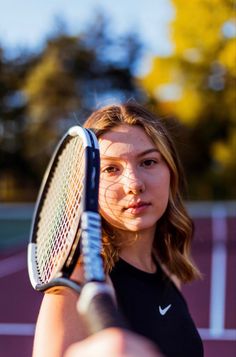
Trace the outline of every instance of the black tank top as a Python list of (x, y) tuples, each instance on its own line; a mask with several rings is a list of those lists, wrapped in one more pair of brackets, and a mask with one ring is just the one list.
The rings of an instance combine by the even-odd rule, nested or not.
[(146, 337), (156, 343), (160, 351), (167, 357), (203, 357), (203, 344), (189, 312), (185, 299), (177, 288), (158, 265), (156, 273), (149, 273), (142, 271), (120, 259), (115, 266), (110, 274), (116, 293), (119, 308), (127, 319), (130, 327), (133, 331)]

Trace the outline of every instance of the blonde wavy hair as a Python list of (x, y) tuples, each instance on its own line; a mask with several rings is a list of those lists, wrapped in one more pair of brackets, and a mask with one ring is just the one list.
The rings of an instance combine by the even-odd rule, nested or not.
[[(158, 118), (142, 106), (136, 103), (130, 102), (122, 104), (106, 106), (93, 112), (84, 124), (84, 127), (92, 129), (98, 138), (105, 133), (115, 127), (124, 124), (140, 126), (152, 140), (165, 160), (170, 170), (170, 191), (168, 203), (166, 211), (157, 223), (155, 236), (153, 244), (153, 256), (161, 262), (167, 269), (170, 273), (175, 275), (182, 282), (187, 282), (200, 277), (200, 273), (192, 261), (190, 254), (190, 248), (193, 235), (193, 223), (184, 206), (181, 193), (184, 180), (183, 170), (176, 150), (173, 142), (162, 119)], [(119, 253), (123, 243), (117, 237), (113, 228), (102, 217), (103, 234), (102, 232), (103, 247), (102, 253), (106, 271), (109, 272), (119, 258)]]

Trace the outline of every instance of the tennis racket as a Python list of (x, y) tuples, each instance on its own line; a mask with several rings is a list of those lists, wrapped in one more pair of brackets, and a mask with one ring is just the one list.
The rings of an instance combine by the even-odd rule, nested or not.
[[(31, 228), (30, 239), (28, 246), (28, 270), (31, 283), (34, 289), (38, 291), (44, 291), (59, 286), (66, 286), (80, 294), (77, 306), (79, 313), (85, 317), (90, 334), (111, 326), (127, 327), (116, 308), (113, 299), (113, 292), (111, 288), (105, 281), (105, 276), (101, 254), (101, 220), (98, 211), (98, 197), (100, 162), (98, 142), (94, 133), (90, 130), (75, 126), (68, 130), (58, 145), (52, 157), (43, 179), (36, 204)], [(81, 286), (70, 278), (79, 257), (82, 258), (86, 283)]]

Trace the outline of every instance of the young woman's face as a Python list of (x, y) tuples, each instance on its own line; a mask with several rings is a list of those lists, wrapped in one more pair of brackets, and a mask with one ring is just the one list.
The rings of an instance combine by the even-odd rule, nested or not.
[(141, 127), (125, 125), (121, 125), (100, 136), (99, 142), (100, 146), (101, 162), (100, 190), (99, 195), (100, 212), (107, 222), (119, 229), (136, 232), (149, 229), (153, 230), (157, 222), (164, 212), (167, 206), (169, 194), (170, 178), (170, 173), (169, 168), (154, 144)]

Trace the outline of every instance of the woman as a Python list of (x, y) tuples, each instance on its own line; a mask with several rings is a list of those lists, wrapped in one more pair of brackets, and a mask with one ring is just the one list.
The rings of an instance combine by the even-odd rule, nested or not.
[[(85, 126), (93, 129), (99, 140), (101, 159), (101, 170), (99, 199), (100, 211), (103, 221), (103, 256), (108, 279), (114, 288), (119, 308), (125, 316), (132, 330), (154, 342), (166, 357), (203, 356), (202, 343), (188, 310), (186, 303), (179, 290), (181, 282), (187, 282), (199, 277), (199, 273), (189, 257), (189, 252), (193, 231), (192, 223), (183, 205), (181, 194), (183, 176), (179, 159), (172, 141), (162, 121), (138, 104), (127, 103), (122, 105), (113, 105), (95, 111), (86, 122)], [(42, 304), (37, 326), (34, 351), (36, 355), (42, 355), (42, 346), (44, 346), (43, 355), (60, 356), (71, 343), (86, 338), (86, 332), (82, 321), (76, 312), (75, 304), (76, 296), (65, 288), (56, 293), (46, 294)], [(81, 282), (83, 278), (82, 267), (79, 263), (74, 273), (74, 278)], [(46, 345), (48, 340), (54, 340), (52, 349)]]

